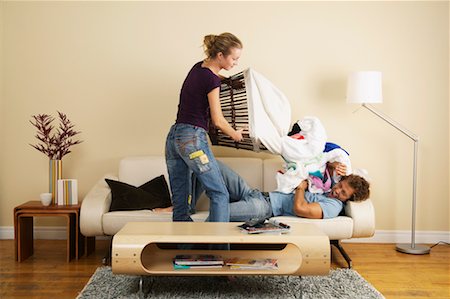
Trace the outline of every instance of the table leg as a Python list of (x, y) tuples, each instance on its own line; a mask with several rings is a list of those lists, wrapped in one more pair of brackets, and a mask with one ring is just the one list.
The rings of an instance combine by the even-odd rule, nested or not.
[(66, 216), (68, 220), (67, 227), (67, 262), (74, 258), (78, 259), (77, 254), (77, 249), (78, 251), (77, 244), (77, 240), (76, 227), (77, 223), (74, 218), (76, 218), (74, 214), (67, 214)]
[(34, 232), (33, 225), (33, 217), (25, 217), (19, 214), (18, 219), (17, 252), (18, 257), (17, 258), (18, 261), (21, 262), (23, 261), (33, 254), (34, 250), (33, 243)]
[(18, 235), (19, 237), (18, 230), (18, 213), (15, 208), (14, 213), (14, 238), (15, 256), (15, 260), (18, 261), (18, 255), (19, 250), (18, 245)]

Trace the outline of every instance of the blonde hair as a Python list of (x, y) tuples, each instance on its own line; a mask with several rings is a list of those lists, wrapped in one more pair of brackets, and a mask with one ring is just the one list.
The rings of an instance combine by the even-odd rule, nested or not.
[(232, 48), (237, 48), (242, 49), (242, 42), (234, 35), (230, 33), (226, 32), (219, 35), (206, 35), (203, 42), (204, 52), (208, 58), (214, 58), (218, 55), (221, 51), (225, 57), (230, 54)]

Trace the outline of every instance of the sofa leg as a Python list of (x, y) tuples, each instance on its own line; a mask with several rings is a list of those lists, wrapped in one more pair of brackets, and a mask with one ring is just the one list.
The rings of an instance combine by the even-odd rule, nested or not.
[(106, 253), (106, 257), (105, 255), (102, 260), (102, 264), (106, 266), (111, 266), (112, 247), (112, 236), (109, 240), (109, 243), (108, 248)]
[(352, 261), (351, 259), (346, 252), (340, 243), (339, 240), (330, 240), (330, 245), (334, 245), (339, 251), (346, 261), (348, 265), (348, 268), (351, 269), (352, 267)]

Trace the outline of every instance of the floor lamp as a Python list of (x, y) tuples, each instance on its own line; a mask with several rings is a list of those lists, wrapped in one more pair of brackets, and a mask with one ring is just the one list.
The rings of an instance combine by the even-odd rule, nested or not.
[(403, 253), (414, 254), (428, 254), (430, 250), (429, 246), (415, 244), (415, 227), (416, 205), (417, 175), (418, 140), (418, 136), (410, 132), (391, 119), (377, 111), (372, 107), (367, 104), (372, 103), (382, 103), (382, 77), (381, 72), (373, 71), (363, 71), (359, 72), (350, 73), (347, 84), (347, 103), (358, 103), (388, 123), (414, 141), (413, 179), (412, 219), (411, 244), (396, 244), (396, 250)]

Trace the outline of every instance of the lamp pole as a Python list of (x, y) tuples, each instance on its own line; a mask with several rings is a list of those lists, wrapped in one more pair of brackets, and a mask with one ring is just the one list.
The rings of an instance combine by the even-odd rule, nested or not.
[(413, 182), (413, 190), (412, 213), (412, 221), (411, 240), (411, 244), (396, 244), (396, 250), (403, 253), (414, 254), (427, 254), (430, 252), (430, 248), (428, 246), (415, 244), (415, 227), (416, 207), (417, 173), (418, 147), (419, 139), (416, 135), (403, 128), (397, 123), (391, 119), (377, 111), (367, 104), (364, 103), (361, 105), (382, 119), (414, 141)]

